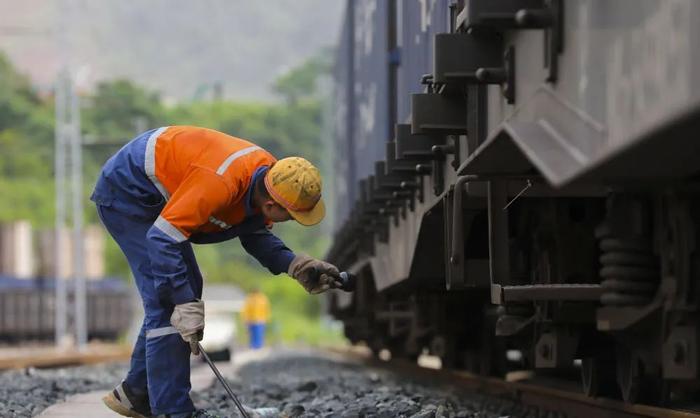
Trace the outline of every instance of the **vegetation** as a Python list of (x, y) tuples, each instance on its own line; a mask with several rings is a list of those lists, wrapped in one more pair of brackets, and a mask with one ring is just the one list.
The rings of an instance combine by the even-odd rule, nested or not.
[[(314, 57), (306, 63), (281, 76), (273, 88), (283, 100), (271, 104), (218, 101), (204, 101), (181, 103), (171, 107), (163, 105), (158, 95), (128, 80), (107, 81), (99, 84), (93, 94), (82, 98), (83, 135), (92, 142), (114, 144), (110, 146), (91, 146), (85, 148), (85, 193), (87, 197), (101, 166), (120, 144), (125, 143), (140, 130), (164, 125), (189, 124), (209, 127), (256, 142), (280, 158), (290, 155), (301, 155), (319, 164), (324, 151), (321, 139), (321, 102), (315, 88), (316, 81), (329, 67), (322, 58)], [(26, 218), (39, 228), (52, 226), (54, 216), (53, 149), (53, 99), (36, 93), (27, 79), (17, 72), (6, 58), (0, 54), (0, 185), (0, 193), (7, 198), (0, 201), (0, 222)], [(195, 246), (200, 268), (207, 282), (226, 282), (236, 284), (246, 291), (257, 285), (270, 297), (273, 311), (273, 329), (280, 340), (318, 342), (326, 338), (338, 339), (338, 334), (319, 326), (320, 300), (305, 293), (301, 286), (285, 275), (272, 276), (243, 251), (237, 239), (223, 244)], [(320, 257), (329, 242), (321, 227), (304, 228), (298, 225), (280, 225), (273, 229), (292, 249)], [(129, 277), (128, 266), (116, 244), (108, 239), (107, 252), (108, 274)], [(94, 207), (85, 199), (87, 220), (96, 222)]]

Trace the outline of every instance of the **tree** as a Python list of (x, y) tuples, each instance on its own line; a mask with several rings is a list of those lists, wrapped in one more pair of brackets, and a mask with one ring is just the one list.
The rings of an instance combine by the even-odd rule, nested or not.
[(36, 224), (49, 224), (52, 220), (52, 201), (53, 191), (52, 172), (52, 161), (53, 131), (51, 106), (36, 93), (25, 76), (17, 72), (8, 59), (0, 52), (0, 150), (0, 194), (5, 198), (0, 201), (0, 220), (13, 220), (21, 218), (29, 219)]
[(276, 80), (273, 86), (273, 90), (284, 98), (287, 104), (295, 104), (301, 100), (305, 99), (309, 99), (317, 101), (318, 97), (317, 92), (317, 87), (320, 77), (329, 74), (331, 69), (331, 61), (332, 53), (330, 49), (326, 48), (316, 55), (307, 60), (299, 66), (291, 69)]
[(122, 139), (127, 140), (133, 137), (138, 131), (160, 126), (165, 118), (165, 112), (158, 94), (145, 89), (128, 80), (117, 80), (99, 83), (95, 93), (84, 106), (85, 112), (85, 129), (89, 134), (98, 136), (99, 138), (112, 141)]

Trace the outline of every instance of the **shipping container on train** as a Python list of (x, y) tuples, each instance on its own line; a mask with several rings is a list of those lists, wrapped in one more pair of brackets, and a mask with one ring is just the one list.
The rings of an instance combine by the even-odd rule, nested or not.
[[(389, 59), (396, 63), (397, 80), (396, 85), (396, 107), (397, 119), (393, 123), (409, 121), (410, 113), (410, 94), (423, 92), (424, 87), (421, 83), (421, 77), (432, 71), (433, 38), (435, 34), (447, 32), (449, 27), (448, 1), (397, 1), (396, 6), (396, 35), (397, 43), (394, 50), (389, 53)], [(393, 135), (393, 125), (391, 129)]]
[(700, 38), (700, 4), (692, 0), (587, 0), (349, 0), (337, 55), (335, 137), (338, 199), (334, 241), (326, 258), (359, 276), (355, 293), (330, 294), (330, 311), (344, 322), (346, 336), (353, 342), (364, 341), (376, 352), (386, 348), (396, 357), (416, 358), (424, 349), (442, 358), (444, 365), (499, 377), (516, 366), (541, 374), (577, 372), (587, 395), (619, 397), (629, 402), (663, 403), (692, 398), (700, 389), (697, 266), (700, 256), (695, 249), (698, 238), (700, 149), (695, 138), (700, 125), (700, 51), (693, 42)]
[[(372, 173), (374, 161), (384, 158), (384, 142), (390, 133), (387, 118), (387, 33), (384, 27), (387, 21), (388, 10), (387, 3), (370, 0), (357, 0), (349, 3), (343, 26), (341, 41), (338, 49), (335, 76), (337, 86), (335, 118), (336, 132), (338, 136), (335, 168), (339, 169), (336, 178), (345, 184), (337, 186), (337, 198), (342, 201), (353, 201), (357, 196), (356, 182), (347, 180), (363, 178)], [(345, 219), (348, 215), (348, 205), (336, 205), (338, 212), (335, 219)]]

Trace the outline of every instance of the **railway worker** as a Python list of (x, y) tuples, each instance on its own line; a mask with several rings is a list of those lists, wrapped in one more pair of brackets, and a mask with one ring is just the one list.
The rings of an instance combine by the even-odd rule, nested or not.
[(245, 322), (248, 329), (249, 341), (249, 347), (253, 349), (259, 349), (263, 347), (264, 341), (265, 328), (270, 316), (270, 306), (268, 298), (258, 288), (254, 288), (247, 296), (241, 313), (243, 321)]
[[(321, 197), (321, 180), (318, 170), (304, 158), (290, 157), (277, 161), (269, 152), (247, 141), (205, 128), (189, 126), (171, 126), (148, 131), (135, 138), (108, 160), (101, 172), (91, 198), (96, 204), (99, 217), (127, 258), (143, 303), (145, 318), (133, 351), (130, 368), (125, 380), (103, 399), (109, 408), (124, 416), (207, 417), (206, 411), (196, 411), (190, 397), (190, 353), (198, 354), (197, 344), (202, 338), (204, 326), (204, 306), (201, 300), (203, 281), (190, 243), (216, 243), (238, 237), (245, 249), (274, 274), (286, 272), (313, 294), (327, 290), (338, 271), (335, 266), (305, 255), (296, 255), (270, 231), (272, 224), (293, 219), (304, 225), (314, 225), (324, 218), (325, 207)], [(317, 281), (311, 278), (312, 267), (321, 273)]]

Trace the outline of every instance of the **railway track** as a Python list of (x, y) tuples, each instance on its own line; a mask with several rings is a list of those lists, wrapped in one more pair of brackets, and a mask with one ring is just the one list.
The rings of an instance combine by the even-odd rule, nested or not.
[[(557, 387), (545, 386), (545, 382), (534, 380), (509, 381), (462, 372), (422, 367), (404, 360), (381, 361), (375, 358), (366, 350), (354, 348), (336, 348), (319, 351), (275, 352), (237, 371), (235, 377), (228, 376), (230, 383), (246, 404), (275, 407), (291, 416), (303, 412), (307, 416), (411, 416), (420, 417), (469, 416), (547, 418), (632, 417), (683, 418), (700, 417), (698, 411), (688, 411), (643, 405), (633, 405), (610, 399), (591, 399), (561, 384)], [(220, 402), (224, 395), (220, 387), (215, 385), (207, 389), (200, 389), (195, 395), (197, 405), (225, 414), (234, 411)], [(87, 372), (99, 377), (101, 384), (107, 387), (119, 378), (120, 373), (108, 368)], [(16, 378), (24, 379), (26, 387), (36, 387), (40, 374), (54, 372), (46, 369), (33, 377), (22, 373)], [(51, 374), (41, 379), (49, 392), (55, 387), (72, 387), (70, 382), (49, 383)], [(103, 388), (94, 387), (94, 383), (72, 393), (81, 393)], [(79, 372), (80, 367), (74, 371), (78, 383), (89, 368)], [(46, 402), (46, 406), (61, 401), (57, 398)], [(88, 408), (81, 403), (74, 408)], [(6, 398), (21, 396), (17, 393)], [(406, 414), (406, 406), (412, 409)]]
[(80, 351), (76, 349), (60, 349), (52, 347), (32, 347), (19, 349), (15, 347), (10, 347), (0, 348), (0, 370), (11, 369), (19, 369), (28, 367), (47, 368), (52, 368), (79, 365), (83, 365), (126, 360), (130, 357), (131, 351), (129, 347), (111, 344), (91, 344), (84, 350)]
[[(592, 398), (571, 390), (553, 387), (551, 381), (546, 385), (534, 380), (509, 381), (504, 379), (481, 376), (466, 372), (423, 367), (407, 360), (399, 359), (384, 361), (372, 356), (371, 351), (353, 347), (349, 349), (332, 349), (341, 356), (347, 356), (363, 363), (370, 367), (386, 369), (420, 381), (453, 386), (473, 392), (515, 400), (536, 410), (554, 412), (558, 413), (557, 417), (576, 418), (606, 417), (625, 418), (651, 417), (656, 418), (700, 418), (700, 410), (686, 410), (660, 407), (640, 404), (630, 404), (617, 400), (605, 398)], [(564, 381), (570, 386), (572, 382)]]

